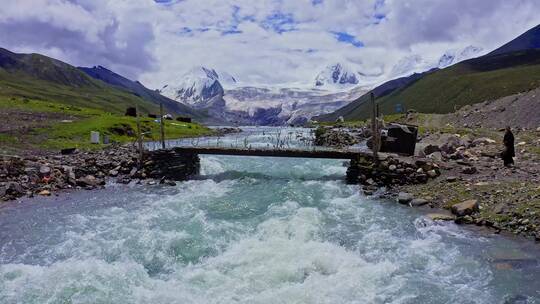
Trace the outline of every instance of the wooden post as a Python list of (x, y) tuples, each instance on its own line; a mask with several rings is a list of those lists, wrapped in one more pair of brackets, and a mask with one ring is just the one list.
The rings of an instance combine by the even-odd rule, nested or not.
[(164, 104), (160, 103), (160, 125), (161, 143), (162, 149), (164, 149), (166, 148), (165, 141), (164, 120), (163, 107), (163, 105)]
[(136, 110), (137, 114), (136, 117), (137, 133), (137, 137), (139, 157), (138, 167), (141, 168), (143, 163), (143, 143), (142, 132), (139, 115), (138, 109), (136, 106)]
[(374, 93), (372, 92), (371, 91), (370, 96), (371, 103), (372, 109), (371, 125), (372, 131), (372, 149), (374, 160), (376, 161), (378, 160), (379, 140), (379, 134), (377, 118), (378, 116), (378, 109), (376, 105), (375, 100)]

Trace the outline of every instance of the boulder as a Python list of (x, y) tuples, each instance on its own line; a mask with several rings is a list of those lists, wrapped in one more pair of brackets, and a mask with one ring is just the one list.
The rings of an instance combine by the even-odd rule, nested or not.
[(428, 204), (428, 200), (420, 198), (415, 198), (417, 199), (413, 199), (410, 203), (410, 206), (415, 207), (423, 206), (424, 205)]
[(465, 174), (473, 174), (477, 173), (477, 169), (476, 168), (471, 166), (467, 166), (462, 169), (462, 173)]
[(424, 154), (427, 156), (428, 156), (436, 152), (440, 152), (441, 150), (441, 148), (439, 146), (430, 144), (423, 149)]
[(103, 185), (104, 183), (104, 181), (95, 177), (92, 175), (87, 175), (87, 176), (80, 178), (77, 181), (77, 185), (85, 187), (86, 186), (94, 187), (99, 185)]
[(19, 195), (26, 193), (25, 192), (23, 188), (19, 183), (15, 182), (9, 182), (6, 186), (6, 191), (4, 191), (8, 194)]
[(486, 145), (495, 144), (496, 142), (495, 140), (485, 137), (481, 137), (483, 138), (478, 138), (472, 141), (472, 144), (475, 146), (482, 145)]
[(400, 192), (397, 199), (398, 203), (403, 204), (408, 204), (413, 200), (413, 196), (411, 194), (403, 192)]
[(447, 182), (456, 182), (458, 179), (458, 177), (454, 176), (448, 176), (446, 179)]
[(441, 152), (434, 152), (427, 156), (431, 159), (436, 161), (440, 161), (439, 162), (443, 160), (443, 156)]
[(438, 176), (438, 174), (436, 170), (429, 170), (427, 173), (427, 174), (430, 178), (434, 178)]
[(41, 176), (47, 176), (51, 174), (51, 168), (49, 166), (43, 165), (41, 166), (40, 167), (39, 172)]
[(470, 215), (474, 213), (479, 211), (479, 204), (477, 200), (467, 200), (469, 201), (464, 201), (464, 202), (453, 205), (451, 209), (452, 213), (458, 216), (461, 216)]

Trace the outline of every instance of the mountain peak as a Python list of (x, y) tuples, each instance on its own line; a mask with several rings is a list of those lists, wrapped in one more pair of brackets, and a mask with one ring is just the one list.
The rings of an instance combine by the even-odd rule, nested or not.
[(206, 102), (218, 96), (223, 96), (224, 92), (224, 86), (234, 86), (237, 82), (235, 78), (229, 74), (217, 72), (214, 68), (210, 68), (202, 66), (196, 66), (190, 69), (173, 84), (164, 85), (162, 92), (165, 96), (181, 102), (185, 102), (195, 106), (202, 106), (206, 105)]
[(348, 87), (359, 84), (359, 73), (348, 66), (341, 63), (334, 63), (336, 64), (329, 65), (315, 77), (315, 86), (320, 87)]
[(462, 49), (455, 49), (449, 50), (443, 54), (439, 60), (438, 68), (444, 68), (453, 65), (462, 61), (477, 57), (483, 50), (483, 48), (470, 45)]

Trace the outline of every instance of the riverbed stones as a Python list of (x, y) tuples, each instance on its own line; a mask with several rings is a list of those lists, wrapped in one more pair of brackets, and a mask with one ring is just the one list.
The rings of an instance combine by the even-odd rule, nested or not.
[(461, 216), (470, 215), (479, 211), (479, 204), (477, 200), (469, 200), (453, 205), (451, 208), (452, 213), (458, 216)]

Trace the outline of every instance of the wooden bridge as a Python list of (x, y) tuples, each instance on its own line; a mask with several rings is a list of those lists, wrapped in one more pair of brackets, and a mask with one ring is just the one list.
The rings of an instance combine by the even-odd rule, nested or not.
[(372, 154), (368, 152), (362, 151), (331, 149), (310, 150), (294, 149), (281, 149), (255, 148), (215, 147), (175, 147), (171, 149), (178, 153), (185, 154), (210, 155), (222, 155), (245, 156), (277, 157), (296, 158), (307, 158), (330, 159), (355, 159), (360, 156), (370, 157)]

